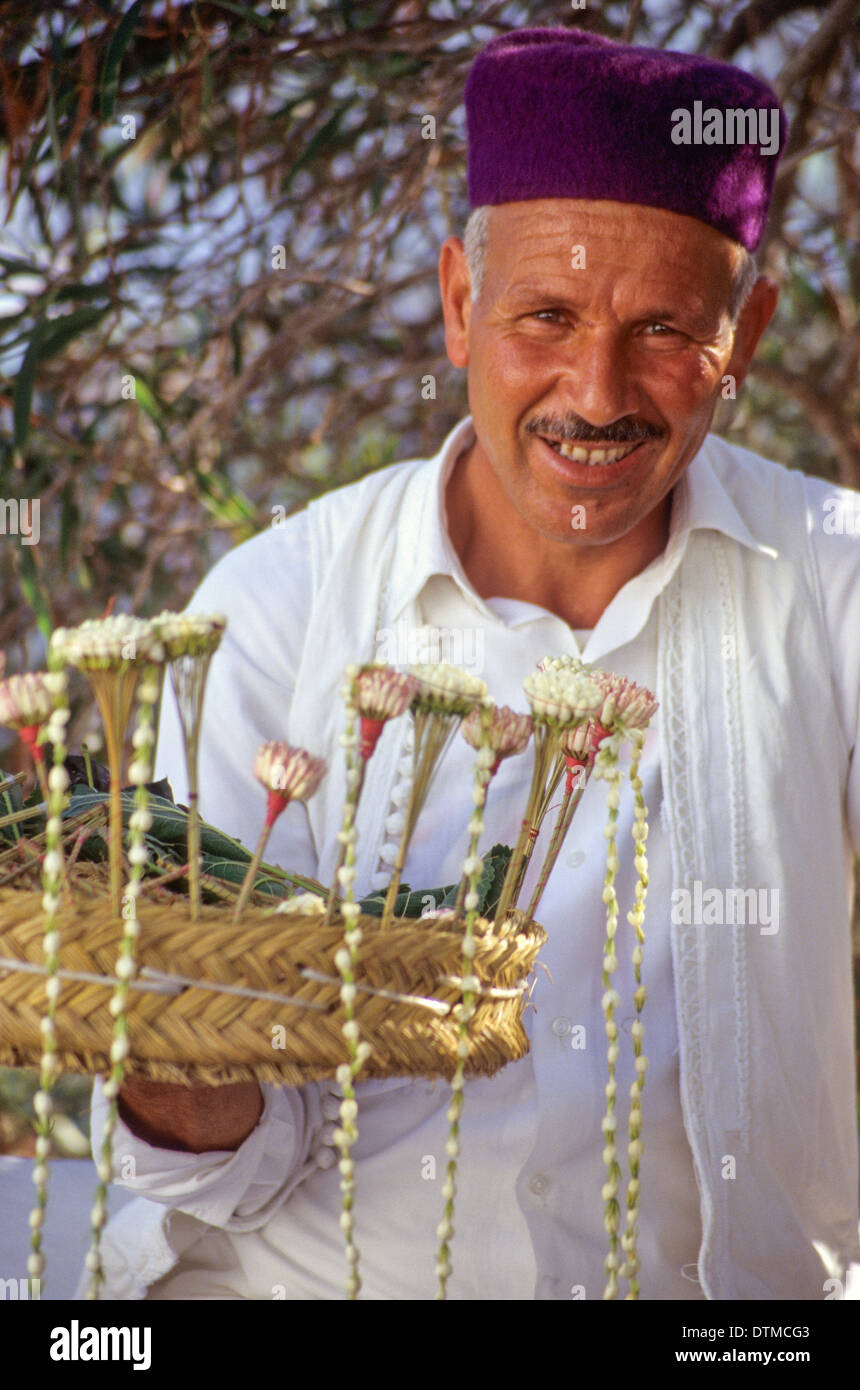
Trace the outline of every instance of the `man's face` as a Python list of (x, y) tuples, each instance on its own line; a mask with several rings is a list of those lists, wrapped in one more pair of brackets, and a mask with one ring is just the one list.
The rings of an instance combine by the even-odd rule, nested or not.
[[(697, 452), (709, 427), (725, 374), (735, 373), (739, 385), (756, 342), (736, 341), (728, 313), (733, 277), (741, 258), (741, 248), (702, 222), (658, 209), (603, 201), (541, 200), (493, 207), (481, 294), (477, 305), (464, 296), (459, 317), (451, 301), (455, 269), (444, 292), (450, 360), (468, 368), (469, 400), (480, 450), (521, 518), (544, 537), (579, 545), (602, 544), (628, 534), (661, 503)], [(558, 442), (578, 451), (572, 459), (560, 456)]]

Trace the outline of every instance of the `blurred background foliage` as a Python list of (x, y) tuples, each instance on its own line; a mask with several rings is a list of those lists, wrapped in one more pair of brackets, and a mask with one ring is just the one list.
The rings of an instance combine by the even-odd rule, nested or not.
[[(792, 135), (779, 169), (770, 228), (759, 261), (781, 284), (780, 306), (738, 401), (721, 404), (715, 427), (734, 441), (805, 471), (860, 488), (856, 32), (855, 0), (724, 0), (566, 5), (557, 0), (260, 0), (256, 3), (166, 0), (0, 0), (0, 644), (10, 672), (42, 665), (48, 631), (104, 612), (107, 604), (146, 615), (185, 604), (203, 574), (224, 551), (317, 494), (400, 458), (432, 453), (466, 407), (465, 376), (446, 362), (436, 276), (437, 247), (466, 221), (464, 79), (477, 48), (499, 33), (532, 25), (574, 24), (606, 35), (728, 59), (770, 80), (786, 106)], [(39, 499), (39, 544), (12, 535), (12, 504)], [(77, 691), (71, 739), (100, 743), (83, 687)], [(11, 737), (0, 731), (0, 764), (13, 773), (26, 765)]]

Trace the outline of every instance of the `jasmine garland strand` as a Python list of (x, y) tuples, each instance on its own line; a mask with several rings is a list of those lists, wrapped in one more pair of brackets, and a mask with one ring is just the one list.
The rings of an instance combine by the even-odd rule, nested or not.
[(605, 1141), (603, 1156), (608, 1175), (602, 1190), (604, 1205), (604, 1223), (609, 1239), (609, 1248), (605, 1263), (607, 1281), (603, 1299), (615, 1299), (618, 1295), (618, 1275), (621, 1263), (618, 1252), (620, 1215), (617, 1193), (622, 1174), (617, 1158), (617, 1121), (615, 1111), (617, 1088), (615, 1069), (619, 1057), (618, 1028), (614, 1014), (621, 1000), (612, 983), (612, 977), (617, 967), (615, 940), (618, 922), (618, 901), (615, 889), (615, 881), (619, 863), (616, 843), (619, 797), (620, 770), (618, 751), (621, 737), (617, 735), (604, 741), (598, 753), (595, 764), (595, 776), (604, 778), (610, 785), (607, 796), (608, 820), (604, 833), (608, 841), (603, 899), (606, 906), (606, 941), (604, 949), (602, 980), (604, 991), (602, 1000), (608, 1044), (607, 1057), (606, 1109), (602, 1125)]
[(620, 1242), (627, 1258), (621, 1272), (629, 1279), (630, 1289), (627, 1299), (639, 1299), (640, 1285), (637, 1277), (640, 1267), (636, 1245), (636, 1230), (640, 1185), (639, 1178), (642, 1143), (641, 1139), (642, 1117), (641, 1101), (648, 1061), (642, 1052), (643, 1029), (641, 1015), (646, 997), (641, 971), (643, 956), (645, 903), (648, 885), (646, 846), (648, 831), (647, 814), (639, 768), (645, 737), (644, 731), (638, 729), (630, 732), (633, 754), (630, 770), (630, 781), (635, 797), (633, 836), (635, 851), (634, 865), (637, 871), (634, 908), (627, 916), (635, 931), (635, 943), (633, 953), (635, 1017), (632, 1028), (635, 1077), (630, 1090), (631, 1103), (628, 1126), (628, 1161), (629, 1177), (626, 1196), (627, 1217), (626, 1228)]
[(146, 787), (152, 776), (151, 759), (155, 741), (154, 712), (160, 691), (157, 666), (151, 662), (145, 667), (138, 691), (138, 708), (133, 743), (135, 757), (129, 768), (129, 779), (135, 786), (134, 808), (129, 823), (129, 878), (122, 900), (123, 937), (121, 941), (115, 970), (119, 980), (109, 1007), (115, 1020), (110, 1055), (112, 1070), (102, 1090), (109, 1104), (97, 1168), (99, 1181), (91, 1214), (92, 1238), (85, 1265), (91, 1276), (87, 1299), (97, 1300), (105, 1276), (101, 1260), (101, 1232), (107, 1220), (107, 1189), (113, 1175), (113, 1138), (118, 1118), (118, 1096), (124, 1078), (125, 1062), (129, 1052), (128, 1026), (125, 1012), (129, 994), (128, 982), (135, 973), (135, 951), (139, 928), (136, 905), (144, 869), (148, 856), (145, 834), (152, 824)]
[(476, 756), (473, 793), (474, 811), (469, 823), (469, 849), (462, 868), (467, 890), (462, 904), (466, 910), (462, 968), (462, 999), (454, 1011), (458, 1026), (457, 1064), (452, 1081), (452, 1098), (447, 1114), (450, 1126), (446, 1149), (448, 1160), (442, 1193), (444, 1201), (443, 1218), (437, 1230), (440, 1243), (436, 1258), (437, 1287), (436, 1300), (445, 1300), (447, 1292), (447, 1282), (452, 1270), (450, 1259), (450, 1241), (454, 1233), (453, 1218), (461, 1115), (464, 1102), (465, 1066), (469, 1054), (468, 1025), (475, 1012), (475, 993), (479, 983), (474, 974), (475, 941), (474, 926), (480, 900), (478, 890), (484, 862), (476, 853), (483, 829), (483, 811), (496, 757), (489, 745), (494, 712), (492, 702), (486, 697), (480, 708), (480, 745)]
[(357, 1121), (358, 1107), (353, 1083), (361, 1067), (371, 1053), (370, 1044), (360, 1041), (359, 1025), (354, 1015), (358, 953), (363, 934), (357, 924), (361, 907), (354, 901), (356, 828), (355, 815), (363, 779), (363, 766), (357, 755), (358, 682), (359, 668), (351, 665), (346, 671), (347, 684), (342, 688), (346, 707), (345, 731), (340, 740), (346, 752), (347, 772), (347, 794), (342, 828), (338, 836), (341, 846), (336, 877), (343, 891), (341, 911), (345, 924), (344, 946), (337, 951), (334, 959), (342, 980), (340, 994), (345, 1020), (342, 1031), (347, 1043), (349, 1061), (340, 1065), (335, 1073), (343, 1094), (340, 1108), (340, 1126), (335, 1133), (335, 1140), (340, 1152), (339, 1170), (341, 1175), (342, 1206), (340, 1224), (345, 1240), (348, 1267), (347, 1300), (356, 1300), (361, 1286), (359, 1267), (359, 1252), (354, 1240), (355, 1169), (350, 1149), (358, 1137)]
[(47, 778), (46, 850), (42, 868), (43, 894), (42, 904), (45, 914), (43, 947), (46, 971), (46, 1011), (40, 1025), (43, 1041), (39, 1087), (33, 1102), (37, 1117), (36, 1160), (32, 1174), (36, 1192), (36, 1203), (29, 1216), (31, 1254), (28, 1258), (28, 1273), (31, 1279), (41, 1280), (45, 1269), (42, 1238), (47, 1201), (53, 1106), (52, 1091), (60, 1070), (57, 1052), (56, 1007), (61, 990), (61, 982), (57, 975), (61, 937), (57, 921), (64, 875), (62, 812), (67, 802), (69, 779), (64, 766), (66, 755), (66, 726), (69, 716), (66, 672), (61, 667), (50, 670), (42, 679), (53, 698), (54, 706), (44, 730), (45, 741), (52, 745), (52, 766)]

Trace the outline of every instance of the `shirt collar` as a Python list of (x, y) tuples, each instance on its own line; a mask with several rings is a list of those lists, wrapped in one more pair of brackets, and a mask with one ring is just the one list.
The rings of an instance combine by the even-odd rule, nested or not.
[[(493, 621), (499, 621), (471, 586), (449, 537), (445, 507), (446, 486), (458, 457), (476, 440), (471, 416), (467, 416), (450, 431), (437, 454), (419, 466), (406, 492), (401, 517), (402, 536), (407, 543), (396, 545), (390, 580), (391, 615), (395, 617), (420, 594), (430, 578), (439, 574), (452, 578), (468, 602)], [(745, 546), (772, 557), (778, 552), (766, 542), (764, 518), (744, 517), (718, 474), (722, 451), (733, 449), (716, 436), (709, 436), (674, 488), (669, 538), (665, 551), (651, 563), (667, 583), (680, 560), (692, 531), (713, 529)]]

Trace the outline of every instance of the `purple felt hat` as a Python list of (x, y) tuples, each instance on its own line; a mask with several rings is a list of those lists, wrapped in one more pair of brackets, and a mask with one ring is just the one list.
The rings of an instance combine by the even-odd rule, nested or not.
[(777, 164), (786, 142), (787, 121), (774, 93), (763, 81), (731, 65), (689, 54), (627, 45), (574, 28), (533, 28), (498, 37), (478, 53), (466, 83), (469, 200), (472, 207), (546, 198), (609, 200), (659, 207), (703, 221), (754, 251), (762, 237)]

